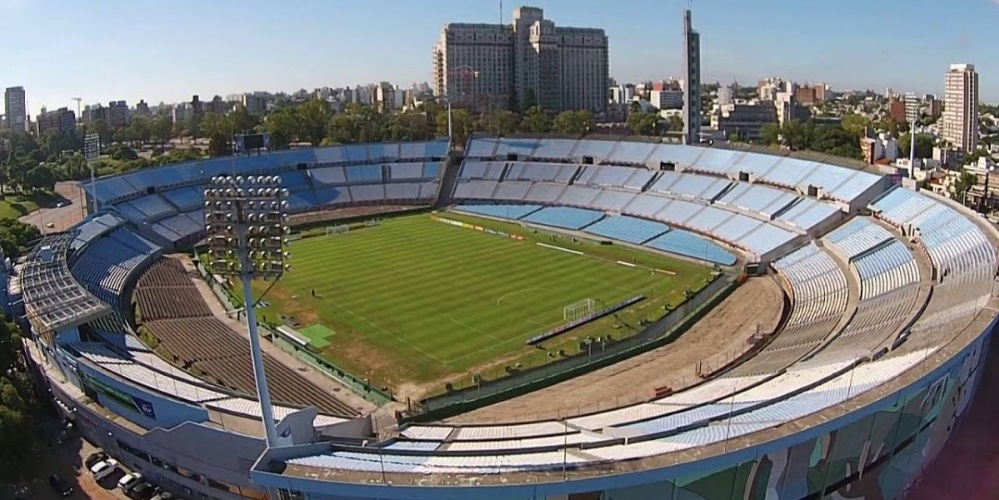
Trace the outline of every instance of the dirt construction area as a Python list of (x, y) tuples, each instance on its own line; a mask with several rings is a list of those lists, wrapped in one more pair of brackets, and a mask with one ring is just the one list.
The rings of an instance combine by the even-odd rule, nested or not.
[(550, 387), (448, 419), (452, 423), (490, 423), (530, 421), (561, 418), (610, 409), (649, 400), (654, 397), (657, 388), (668, 387), (678, 390), (699, 382), (698, 365), (702, 371), (715, 371), (744, 353), (751, 345), (746, 341), (757, 332), (770, 333), (779, 325), (783, 306), (783, 294), (777, 283), (770, 277), (759, 277), (746, 282), (673, 343), (615, 364)]

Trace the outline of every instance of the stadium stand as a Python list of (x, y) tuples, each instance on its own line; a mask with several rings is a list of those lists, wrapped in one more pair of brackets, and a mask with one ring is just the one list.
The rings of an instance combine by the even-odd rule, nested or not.
[(627, 216), (615, 216), (606, 218), (595, 223), (586, 228), (585, 232), (638, 245), (642, 244), (670, 230), (665, 224), (647, 221)]
[[(252, 366), (247, 355), (250, 348), (248, 341), (215, 318), (181, 264), (173, 259), (161, 259), (138, 280), (136, 298), (145, 324), (177, 365), (196, 369), (206, 377), (227, 388), (247, 394), (255, 394)], [(298, 405), (316, 405), (321, 411), (337, 416), (348, 417), (356, 415), (356, 411), (335, 397), (326, 393), (265, 353), (265, 367), (273, 396), (276, 401)]]
[(603, 217), (603, 213), (591, 210), (566, 207), (547, 207), (528, 215), (522, 219), (527, 222), (565, 229), (578, 230), (583, 228), (595, 222)]
[(678, 229), (673, 229), (664, 234), (644, 244), (654, 249), (688, 257), (728, 266), (736, 263), (737, 257), (732, 253), (722, 248), (713, 242), (689, 232)]

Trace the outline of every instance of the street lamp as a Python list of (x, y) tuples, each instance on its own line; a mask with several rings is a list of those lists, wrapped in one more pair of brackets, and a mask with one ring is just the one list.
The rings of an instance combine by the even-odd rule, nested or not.
[(100, 154), (100, 138), (98, 134), (89, 134), (84, 137), (84, 158), (90, 171), (91, 180), (90, 184), (91, 194), (91, 202), (93, 209), (91, 213), (96, 213), (99, 209), (99, 204), (96, 196), (95, 171), (93, 162)]
[(224, 175), (214, 177), (204, 193), (205, 205), (205, 223), (208, 246), (208, 269), (216, 275), (240, 278), (242, 286), (243, 303), (250, 340), (255, 383), (268, 445), (275, 446), (277, 435), (263, 363), (251, 285), (254, 279), (277, 280), (291, 267), (285, 263), (291, 256), (286, 250), (289, 229), (286, 225), (288, 191), (280, 187), (281, 179), (277, 176), (235, 176)]

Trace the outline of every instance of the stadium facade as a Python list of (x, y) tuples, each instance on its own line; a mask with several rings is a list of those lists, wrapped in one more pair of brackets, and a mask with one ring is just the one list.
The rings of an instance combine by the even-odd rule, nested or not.
[[(189, 498), (392, 499), (899, 498), (917, 480), (955, 429), (975, 394), (995, 319), (996, 231), (971, 211), (946, 199), (892, 184), (888, 177), (800, 159), (683, 145), (600, 140), (472, 138), (457, 165), (446, 142), (338, 146), (198, 162), (128, 173), (98, 181), (94, 193), (102, 210), (68, 232), (46, 236), (15, 275), (34, 334), (28, 349), (59, 407), (87, 439), (152, 480)], [(572, 228), (580, 213), (614, 221), (611, 239), (709, 261), (729, 253), (782, 281), (792, 307), (781, 329), (750, 359), (696, 385), (641, 404), (563, 419), (504, 425), (403, 424), (396, 433), (375, 435), (371, 418), (326, 395), (300, 390), (307, 383), (291, 374), (272, 381), (280, 443), (267, 450), (251, 391), (205, 381), (161, 359), (132, 331), (129, 306), (138, 276), (154, 272), (163, 254), (188, 248), (202, 236), (200, 191), (213, 174), (278, 174), (290, 192), (290, 211), (308, 213), (322, 209), (380, 205), (451, 206), (473, 212), (492, 206), (520, 206), (514, 219), (527, 225), (592, 230), (592, 220)], [(191, 346), (195, 366), (212, 366), (205, 351), (222, 350), (207, 339)], [(635, 233), (653, 222), (658, 233)]]

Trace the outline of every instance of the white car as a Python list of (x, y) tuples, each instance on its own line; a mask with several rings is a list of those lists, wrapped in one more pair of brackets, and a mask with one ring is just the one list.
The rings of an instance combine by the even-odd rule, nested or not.
[(142, 474), (138, 472), (135, 472), (127, 474), (120, 478), (117, 484), (120, 490), (124, 492), (129, 490), (133, 486), (140, 482), (142, 478)]
[(115, 472), (118, 467), (118, 462), (113, 459), (109, 459), (96, 463), (90, 468), (90, 472), (95, 480), (95, 481), (99, 481)]

